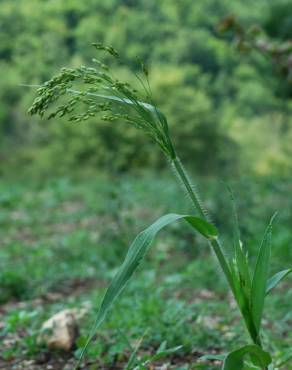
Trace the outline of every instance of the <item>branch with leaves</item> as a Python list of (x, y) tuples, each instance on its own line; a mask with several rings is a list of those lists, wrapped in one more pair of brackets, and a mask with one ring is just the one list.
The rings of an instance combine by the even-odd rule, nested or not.
[(246, 28), (242, 25), (235, 15), (231, 14), (222, 19), (217, 26), (217, 31), (222, 34), (231, 34), (234, 42), (238, 49), (242, 52), (249, 52), (254, 50), (269, 58), (276, 67), (279, 75), (289, 83), (292, 83), (292, 40), (278, 41), (280, 40), (273, 40), (266, 36), (262, 28), (256, 25)]

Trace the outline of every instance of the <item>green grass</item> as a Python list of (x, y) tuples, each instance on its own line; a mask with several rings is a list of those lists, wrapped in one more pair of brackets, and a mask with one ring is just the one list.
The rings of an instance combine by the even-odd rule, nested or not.
[[(0, 286), (0, 301), (4, 308), (0, 313), (0, 334), (3, 339), (14, 338), (8, 346), (2, 346), (1, 355), (6, 361), (21, 357), (37, 358), (46, 351), (35, 341), (42, 322), (53, 314), (64, 308), (81, 306), (85, 301), (90, 301), (97, 308), (108, 283), (126, 252), (128, 246), (136, 234), (165, 212), (172, 211), (186, 213), (188, 200), (179, 197), (179, 192), (173, 180), (161, 174), (157, 177), (149, 176), (110, 178), (103, 177), (82, 179), (64, 178), (44, 181), (16, 182), (3, 181), (0, 185)], [(125, 336), (133, 345), (144, 335), (138, 355), (153, 353), (166, 340), (168, 348), (183, 346), (175, 355), (166, 356), (163, 362), (177, 361), (183, 369), (204, 369), (196, 359), (202, 354), (210, 352), (222, 353), (246, 342), (247, 335), (240, 321), (238, 310), (231, 305), (224, 280), (210, 251), (200, 236), (193, 233), (187, 226), (174, 224), (157, 239), (143, 264), (114, 307), (89, 350), (87, 357), (105, 364), (109, 368), (116, 363), (126, 363), (130, 353)], [(275, 223), (272, 253), (273, 272), (290, 266), (292, 258), (290, 225), (292, 220), (289, 182), (267, 183), (262, 181), (254, 182), (244, 180), (231, 185), (237, 192), (243, 237), (251, 251), (255, 249), (267, 221), (274, 210), (279, 210), (279, 220)], [(292, 294), (290, 277), (278, 287), (267, 302), (264, 323), (264, 346), (281, 355), (289, 349), (291, 342), (291, 310)], [(218, 225), (223, 232), (230, 227), (231, 212), (227, 196), (217, 199), (216, 194), (219, 184), (211, 180), (201, 180), (201, 186), (207, 194), (206, 198), (215, 200), (209, 206), (214, 214), (221, 214)], [(81, 349), (97, 310), (91, 310), (83, 321), (78, 345)], [(212, 369), (210, 363), (204, 368)]]

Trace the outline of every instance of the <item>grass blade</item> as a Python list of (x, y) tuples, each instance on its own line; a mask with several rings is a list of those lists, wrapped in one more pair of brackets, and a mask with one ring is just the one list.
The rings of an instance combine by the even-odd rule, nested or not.
[(232, 189), (227, 185), (226, 185), (229, 193), (232, 204), (232, 209), (234, 224), (234, 245), (236, 265), (238, 270), (240, 284), (242, 289), (247, 297), (251, 296), (250, 295), (251, 285), (251, 279), (248, 265), (248, 261), (247, 257), (242, 248), (242, 245), (240, 237), (240, 231), (239, 227), (238, 216), (235, 199)]
[(215, 227), (207, 222), (199, 218), (188, 215), (172, 214), (168, 214), (161, 217), (137, 236), (130, 246), (124, 261), (109, 286), (102, 301), (93, 326), (83, 349), (82, 349), (80, 357), (75, 369), (78, 369), (84, 354), (96, 331), (105, 318), (108, 311), (114, 302), (126, 285), (139, 265), (145, 255), (157, 233), (163, 228), (173, 222), (184, 218), (194, 228), (203, 235), (208, 238), (213, 238), (216, 231)]
[(292, 268), (284, 270), (283, 270), (277, 273), (270, 278), (268, 280), (266, 288), (266, 294), (268, 294), (273, 288), (277, 286), (280, 281), (285, 278), (288, 274), (292, 272)]
[(258, 334), (253, 321), (253, 318), (250, 312), (251, 279), (248, 262), (248, 258), (242, 247), (238, 218), (238, 214), (236, 206), (235, 198), (232, 190), (229, 185), (224, 183), (229, 195), (232, 205), (233, 227), (233, 235), (234, 257), (230, 262), (230, 269), (233, 281), (234, 287), (234, 295), (237, 302), (250, 335), (253, 340), (257, 341)]
[[(107, 95), (95, 93), (85, 92), (86, 93), (76, 90), (72, 89), (68, 89), (66, 90), (70, 93), (79, 95), (84, 94), (90, 96), (101, 98), (106, 100), (115, 101), (119, 103), (128, 105), (132, 105), (136, 104), (131, 100), (126, 98), (121, 98), (117, 96), (113, 95)], [(137, 101), (138, 104), (149, 111), (154, 114), (157, 114), (158, 109), (156, 108), (152, 105), (141, 101)], [(159, 110), (159, 114), (160, 114), (164, 116)]]
[(148, 330), (148, 328), (147, 328), (141, 337), (138, 341), (135, 347), (135, 348), (132, 349), (132, 352), (128, 362), (125, 368), (125, 370), (129, 370), (133, 369), (133, 368), (135, 364), (138, 360), (137, 355), (137, 353), (141, 345)]
[[(76, 95), (81, 95), (86, 94), (84, 95), (91, 96), (101, 98), (106, 100), (113, 101), (123, 104), (130, 105), (130, 106), (136, 104), (133, 100), (125, 98), (121, 98), (117, 96), (113, 95), (108, 95), (89, 92), (85, 92), (69, 88), (65, 90), (68, 91), (66, 92)], [(151, 104), (143, 102), (144, 101), (137, 101), (137, 104), (149, 111), (156, 116), (162, 121), (167, 121), (165, 116), (158, 108)], [(21, 86), (26, 87), (40, 88), (43, 85), (29, 84), (21, 84)]]
[(251, 338), (252, 338), (255, 343), (256, 341), (258, 336), (257, 331), (254, 324), (252, 316), (250, 312), (249, 300), (248, 298), (244, 293), (239, 279), (238, 272), (236, 268), (236, 262), (235, 260), (230, 262), (230, 270), (232, 278), (233, 284), (233, 293), (239, 309), (241, 313)]
[[(157, 361), (167, 357), (177, 352), (183, 348), (183, 345), (178, 346), (170, 348), (168, 348), (166, 347), (167, 343), (168, 342), (164, 341), (157, 350), (155, 354), (153, 355), (146, 355), (146, 359), (143, 361), (143, 365), (145, 368), (146, 369), (152, 369), (152, 368), (151, 364), (155, 361)], [(137, 366), (134, 370), (139, 370), (141, 369)]]
[(266, 288), (267, 284), (269, 267), (271, 251), (271, 237), (272, 225), (275, 215), (274, 215), (271, 220), (265, 232), (260, 248), (257, 259), (254, 273), (252, 282), (251, 295), (251, 309), (256, 329), (259, 334), (260, 328), (265, 298), (266, 294)]
[(199, 360), (204, 361), (224, 361), (226, 357), (226, 355), (220, 354), (222, 355), (216, 354), (208, 354), (201, 356), (199, 359)]

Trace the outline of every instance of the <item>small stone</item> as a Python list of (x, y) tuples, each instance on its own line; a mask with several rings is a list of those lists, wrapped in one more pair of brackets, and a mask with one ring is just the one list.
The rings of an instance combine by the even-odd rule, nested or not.
[(76, 309), (66, 309), (61, 311), (54, 315), (42, 325), (41, 332), (38, 338), (38, 341), (44, 343), (48, 348), (52, 349), (56, 349), (66, 351), (70, 351), (74, 345), (76, 339), (78, 335), (79, 329), (77, 321), (80, 317), (80, 311)]

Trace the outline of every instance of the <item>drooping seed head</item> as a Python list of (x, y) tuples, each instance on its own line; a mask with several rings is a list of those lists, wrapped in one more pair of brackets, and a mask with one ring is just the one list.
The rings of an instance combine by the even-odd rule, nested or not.
[[(57, 102), (61, 102), (53, 112), (48, 112), (48, 118), (68, 116), (69, 121), (78, 122), (84, 121), (101, 113), (101, 119), (111, 122), (119, 120), (123, 120), (137, 128), (142, 130), (156, 142), (168, 157), (174, 158), (175, 154), (168, 133), (168, 125), (166, 117), (157, 108), (153, 102), (151, 91), (146, 87), (141, 78), (137, 76), (149, 101), (144, 103), (145, 99), (139, 95), (138, 91), (127, 82), (122, 81), (113, 76), (109, 67), (98, 60), (94, 59), (97, 68), (83, 66), (75, 68), (62, 68), (60, 72), (42, 85), (37, 91), (37, 96), (29, 110), (29, 114), (38, 114), (43, 117), (48, 110), (54, 107)], [(115, 57), (120, 57), (115, 49), (95, 42), (93, 45), (96, 49), (105, 51)], [(141, 65), (142, 71), (147, 80), (147, 84), (149, 87), (148, 78), (149, 71), (143, 62)]]

